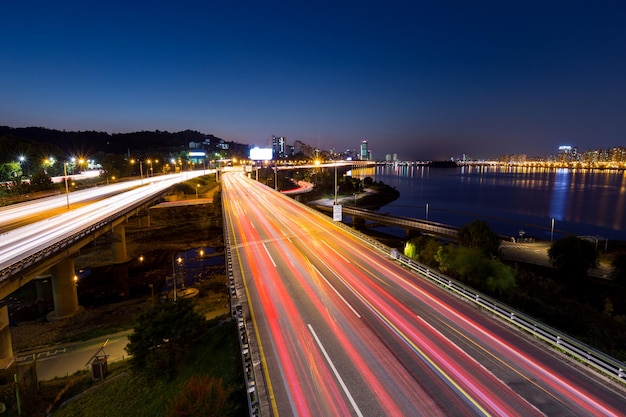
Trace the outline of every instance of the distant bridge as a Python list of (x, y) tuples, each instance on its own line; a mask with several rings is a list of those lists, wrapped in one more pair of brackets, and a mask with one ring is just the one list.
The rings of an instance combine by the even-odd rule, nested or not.
[[(364, 209), (342, 206), (342, 213), (353, 217), (353, 225), (358, 226), (365, 227), (365, 221), (368, 220), (384, 225), (400, 227), (407, 231), (407, 237), (413, 231), (417, 231), (427, 234), (457, 240), (459, 228), (452, 226), (424, 220), (419, 220), (411, 218), (379, 213)], [(333, 213), (333, 206), (313, 205), (314, 208), (320, 211)]]

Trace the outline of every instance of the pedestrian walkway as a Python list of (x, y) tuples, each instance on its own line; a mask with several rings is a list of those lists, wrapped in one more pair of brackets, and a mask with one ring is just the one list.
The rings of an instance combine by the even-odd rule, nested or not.
[(105, 345), (104, 352), (109, 363), (125, 359), (129, 356), (125, 349), (128, 342), (128, 337), (134, 330), (127, 330), (121, 332), (85, 341), (60, 344), (30, 352), (19, 352), (15, 362), (22, 363), (27, 363), (35, 361), (37, 369), (37, 377), (39, 381), (50, 380), (59, 377), (65, 377), (80, 371), (90, 370), (89, 359)]
[[(548, 267), (553, 267), (552, 263), (548, 255), (548, 251), (551, 246), (551, 242), (541, 241), (537, 241), (530, 243), (520, 243), (516, 242), (502, 241), (500, 248), (502, 258), (504, 259)], [(597, 268), (589, 269), (588, 276), (596, 278), (610, 279), (612, 271), (611, 266), (605, 262), (601, 262)]]

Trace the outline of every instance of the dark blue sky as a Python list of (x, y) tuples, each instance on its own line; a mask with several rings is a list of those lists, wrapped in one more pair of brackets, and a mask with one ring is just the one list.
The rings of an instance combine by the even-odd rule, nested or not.
[(0, 124), (16, 127), (39, 126), (57, 129), (106, 131), (110, 133), (150, 130), (177, 131), (191, 129), (243, 143), (265, 145), (271, 134), (285, 136), (290, 144), (297, 139), (324, 149), (354, 149), (365, 138), (376, 159), (395, 152), (403, 159), (440, 159), (454, 156), (493, 157), (506, 153), (551, 154), (563, 143), (582, 149), (626, 145), (626, 6), (623, 1), (493, 2), (446, 1), (328, 2), (302, 2), (124, 1), (105, 2), (26, 0), (0, 3)]

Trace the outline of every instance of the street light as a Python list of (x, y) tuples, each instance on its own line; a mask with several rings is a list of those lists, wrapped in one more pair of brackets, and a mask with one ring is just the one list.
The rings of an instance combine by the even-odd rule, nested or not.
[(200, 185), (201, 184), (196, 184), (196, 190), (195, 188), (196, 195), (196, 199), (198, 199), (199, 198), (198, 193), (198, 189)]
[(143, 185), (143, 176), (142, 161), (138, 159), (133, 159), (129, 161), (131, 162), (129, 163), (133, 164), (137, 162), (139, 162), (140, 166), (140, 173), (141, 185)]
[[(176, 254), (172, 255), (172, 267), (173, 287), (173, 298), (175, 302), (177, 299), (177, 274), (175, 260), (175, 255)], [(180, 257), (176, 258), (176, 263), (177, 261), (179, 265), (182, 263), (182, 258), (179, 256)]]
[(67, 207), (68, 209), (70, 208), (69, 199), (69, 193), (67, 177), (67, 162), (64, 162), (64, 177), (66, 196)]
[[(334, 196), (334, 204), (337, 205), (337, 195), (338, 191), (337, 178), (337, 164), (335, 160), (334, 173), (334, 187), (335, 191)], [(355, 196), (355, 207), (356, 205), (356, 194)]]

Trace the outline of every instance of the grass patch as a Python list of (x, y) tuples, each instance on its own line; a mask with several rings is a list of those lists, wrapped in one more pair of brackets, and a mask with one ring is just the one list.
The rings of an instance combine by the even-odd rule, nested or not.
[(80, 333), (67, 337), (60, 338), (58, 341), (60, 343), (69, 343), (76, 342), (85, 341), (98, 338), (116, 333), (127, 330), (132, 330), (134, 322), (121, 323), (118, 325), (104, 326), (100, 328), (96, 328), (90, 329)]

